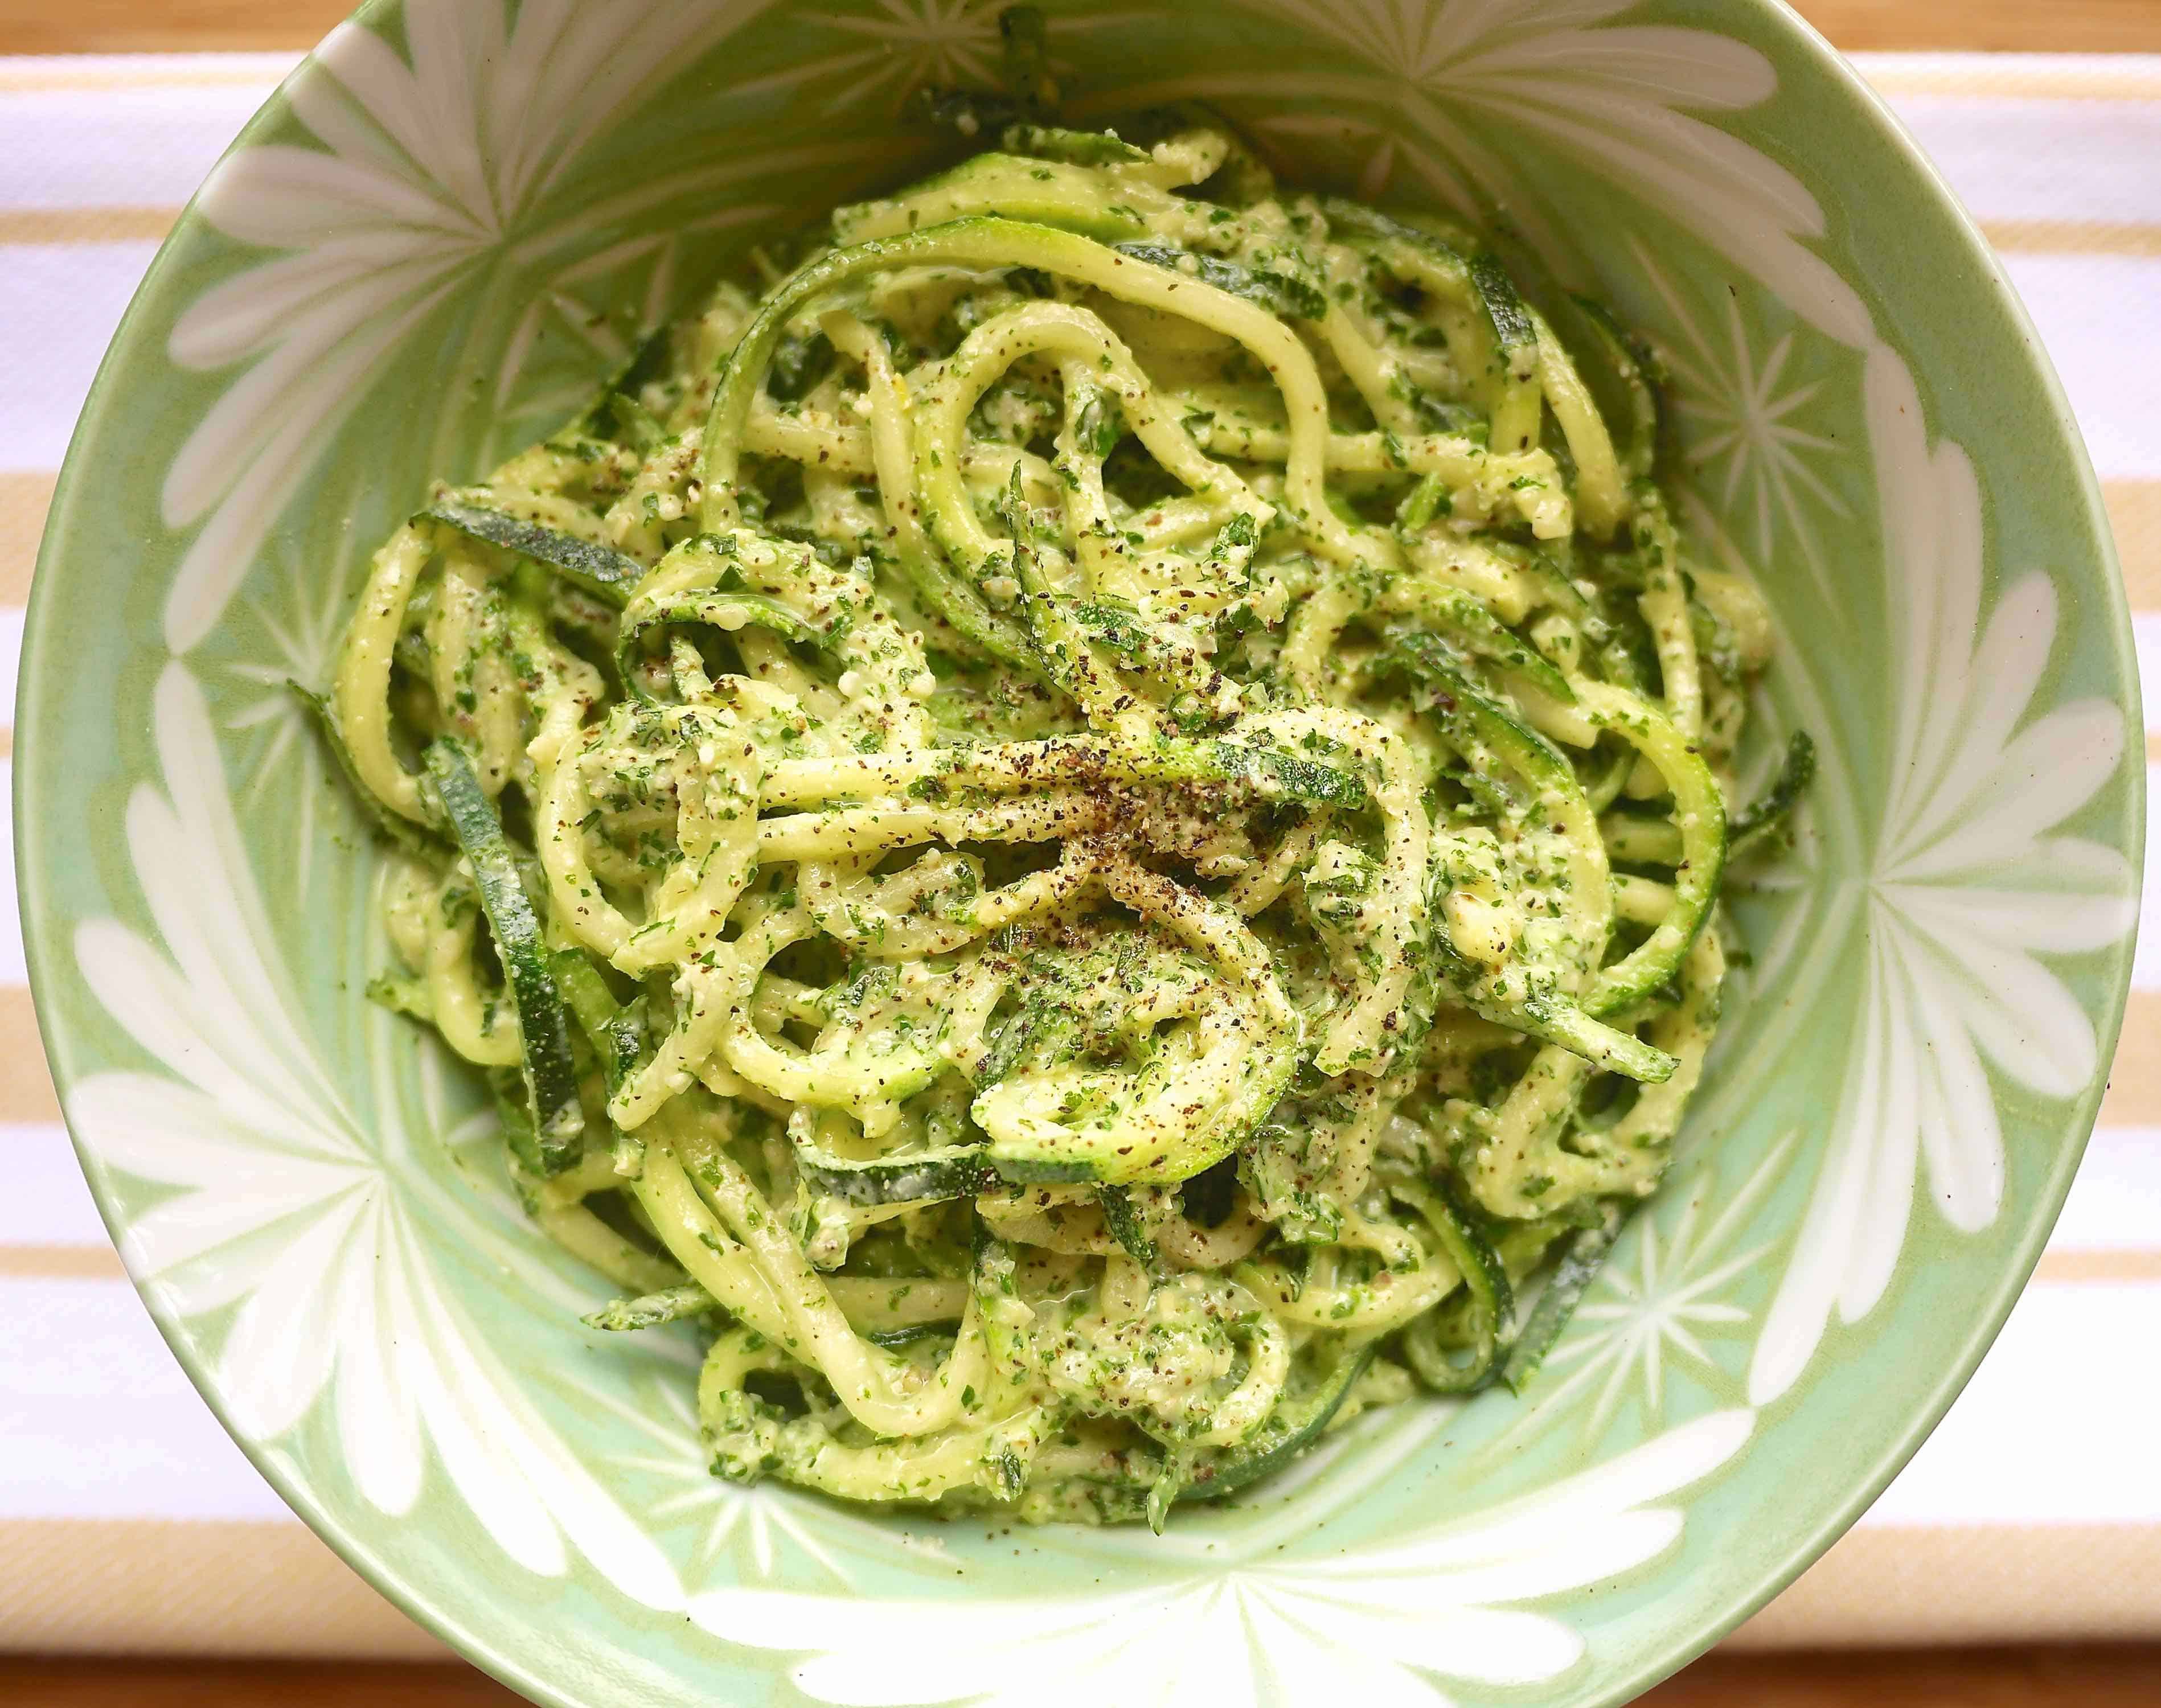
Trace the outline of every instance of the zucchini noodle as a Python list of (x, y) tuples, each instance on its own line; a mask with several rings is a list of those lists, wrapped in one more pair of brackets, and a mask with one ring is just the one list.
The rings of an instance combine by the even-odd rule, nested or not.
[[(841, 1498), (1160, 1527), (1174, 1502), (1226, 1494), (1308, 1449), (1343, 1403), (1478, 1388), (1544, 1350), (1511, 1341), (1544, 1263), (1654, 1190), (1717, 1024), (1732, 747), (1768, 631), (1747, 583), (1692, 565), (1657, 481), (1653, 371), (1601, 310), (1522, 299), (1494, 254), (1443, 225), (1279, 190), (1246, 147), (1197, 111), (1148, 114), (1117, 133), (1068, 132), (952, 96), (1002, 146), (895, 197), (851, 208), (654, 342), (579, 419), (478, 485), (441, 492), (377, 554), (320, 716), (397, 857), (385, 893), (396, 970), (372, 993), (435, 1030), (493, 1089), (513, 1175), (541, 1227), (632, 1294), (587, 1320), (603, 1331), (695, 1322), (709, 1346), (697, 1404), (718, 1475), (784, 1478)], [(1801, 773), (1748, 821), (1759, 842), (1800, 790)]]

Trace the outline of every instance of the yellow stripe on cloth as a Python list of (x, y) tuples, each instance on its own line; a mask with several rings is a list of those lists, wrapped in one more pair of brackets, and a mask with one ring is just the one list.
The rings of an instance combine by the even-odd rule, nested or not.
[(2046, 1252), (2034, 1273), (2034, 1280), (2045, 1284), (2074, 1285), (2161, 1283), (2161, 1248), (2138, 1249), (2068, 1250)]
[(26, 602), (38, 551), (57, 476), (50, 471), (0, 472), (0, 605), (19, 607)]
[[(2125, 56), (2111, 67), (2056, 69), (2009, 64), (1992, 66), (1978, 56), (1966, 58), (1963, 63), (1914, 63), (1901, 55), (1856, 54), (1855, 63), (1875, 91), (1894, 102), (1901, 98), (1940, 96), (2010, 102), (2071, 101), (2161, 102), (2161, 65)], [(2038, 19), (2046, 19), (2048, 9), (2028, 0), (2018, 0)]]
[[(2129, 602), (2135, 612), (2161, 612), (2161, 481), (2112, 481), (2103, 483), (2103, 497), (2114, 534)], [(2148, 707), (2148, 721), (2161, 716), (2161, 706)]]
[[(60, 1119), (60, 1106), (44, 1054), (29, 992), (19, 987), (0, 987), (0, 1123), (52, 1122)], [(11, 874), (6, 903), (14, 905)]]
[(1761, 1648), (1893, 1644), (1950, 1645), (2146, 1638), (2161, 1631), (2161, 1526), (2138, 1524), (1872, 1526), (1863, 1521), (1775, 1601), (1727, 1639), (1735, 1647)]
[(0, 209), (0, 243), (50, 245), (124, 242), (162, 242), (180, 216), (178, 208), (150, 206), (102, 206), (99, 207)]
[[(2161, 992), (2134, 991), (2130, 997), (2118, 1048), (2101, 1107), (2098, 1124), (2113, 1127), (2161, 1127)], [(2161, 1228), (2156, 1228), (2156, 1246), (2161, 1246)]]
[(2039, 219), (1984, 219), (1980, 222), (1984, 236), (1998, 253), (2101, 255), (2144, 258), (2161, 257), (2161, 225), (2142, 222)]
[(128, 1278), (117, 1250), (109, 1246), (77, 1245), (0, 1245), (0, 1278), (76, 1280), (110, 1280)]
[[(298, 64), (297, 53), (251, 53), (225, 55), (134, 54), (124, 56), (41, 56), (19, 52), (17, 57), (0, 58), (0, 97), (9, 95), (260, 86), (272, 86)], [(342, 0), (328, 0), (328, 3), (342, 6)]]
[(369, 1586), (299, 1521), (227, 1522), (37, 1518), (0, 1521), (0, 1650), (331, 1656), (385, 1659), (445, 1659), (445, 1648)]

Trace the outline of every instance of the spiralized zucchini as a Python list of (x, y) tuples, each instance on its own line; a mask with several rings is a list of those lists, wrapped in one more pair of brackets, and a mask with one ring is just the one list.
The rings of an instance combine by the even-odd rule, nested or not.
[[(434, 1028), (495, 1087), (513, 1174), (541, 1226), (629, 1295), (589, 1320), (610, 1331), (691, 1320), (711, 1337), (697, 1402), (720, 1475), (782, 1477), (849, 1500), (999, 1508), (1025, 1519), (1149, 1520), (1266, 1475), (1351, 1409), (1532, 1369), (1625, 1210), (1655, 1188), (1717, 1023), (1728, 771), (1767, 627), (1745, 582), (1690, 565), (1653, 476), (1656, 375), (1602, 310), (1523, 301), (1491, 252), (1443, 224), (1281, 191), (1239, 140), (1181, 112), (1093, 134), (1015, 122), (997, 148), (896, 197), (842, 210), (762, 292), (726, 283), (575, 423), (471, 487), (443, 491), (376, 555), (322, 719), (394, 845), (388, 904), (398, 972), (376, 992)], [(1567, 1286), (1507, 1358), (1546, 1260), (1568, 1249)], [(1598, 400), (1632, 411), (1618, 445)]]

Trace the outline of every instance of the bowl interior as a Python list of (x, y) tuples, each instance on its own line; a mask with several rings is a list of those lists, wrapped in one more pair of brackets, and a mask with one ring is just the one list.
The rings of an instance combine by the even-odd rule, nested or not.
[(322, 683), (366, 555), (440, 476), (468, 478), (556, 423), (637, 340), (763, 236), (931, 162), (940, 147), (898, 117), (909, 87), (995, 75), (996, 8), (956, 0), (836, 0), (815, 13), (764, 5), (385, 4), (336, 33), (252, 125), (159, 258), (101, 373), (53, 511), (23, 661), (18, 811), (28, 939), (45, 1034), (93, 1186), (165, 1332), (227, 1423), (300, 1513), (409, 1609), (513, 1683), (557, 1701), (1000, 1700), (1193, 1681), (1288, 1702), (1354, 1675), (1375, 1700), (1613, 1701), (1687, 1658), (1799, 1570), (1890, 1477), (1971, 1371), (2039, 1252), (2095, 1111), (2127, 981), (2142, 808), (2127, 620), (2082, 449), (2009, 289), (1924, 164), (1829, 53), (1768, 3), (1485, 7), (1464, 0), (1053, 4), (1052, 47), (1080, 112), (1187, 96), (1221, 105), (1300, 184), (1471, 213), (1561, 286), (1592, 289), (1665, 349), (1688, 461), (1690, 549), (1755, 576), (1777, 616), (1780, 656), (1755, 713), (1755, 775), (1803, 728), (1823, 758), (1794, 861), (1732, 909), (1752, 952), (1676, 1163), (1528, 1398), (1419, 1403), (1360, 1420), (1281, 1482), (1225, 1509), (1181, 1514), (1167, 1537), (875, 1518), (706, 1476), (690, 1405), (695, 1341), (581, 1330), (607, 1289), (533, 1232), (501, 1177), (491, 1125), (467, 1077), (360, 993), (383, 959), (365, 832), (284, 685)]

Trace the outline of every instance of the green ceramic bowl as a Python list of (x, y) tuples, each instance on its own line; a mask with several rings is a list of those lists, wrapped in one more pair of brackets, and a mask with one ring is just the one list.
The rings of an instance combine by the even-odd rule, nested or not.
[(2037, 1258), (2093, 1119), (2126, 992), (2143, 809), (2129, 627), (2092, 479), (2061, 395), (1999, 268), (1914, 146), (1826, 47), (1771, 0), (1052, 0), (1052, 47), (1086, 107), (1186, 94), (1221, 104), (1303, 181), (1507, 215), (1560, 276), (1595, 287), (1668, 348), (1690, 457), (1695, 549), (1752, 570), (1776, 610), (1783, 649), (1757, 725), (1765, 757), (1795, 726), (1814, 732), (1824, 761), (1796, 861), (1736, 910), (1755, 956), (1669, 1185), (1630, 1231), (1530, 1398), (1415, 1404), (1362, 1420), (1278, 1486), (1153, 1536), (867, 1518), (780, 1488), (737, 1489), (706, 1476), (690, 1407), (691, 1345), (581, 1330), (604, 1289), (531, 1231), (506, 1189), (472, 1085), (360, 995), (382, 957), (365, 837), (283, 685), (321, 682), (364, 556), (440, 475), (467, 478), (555, 421), (595, 377), (761, 232), (908, 173), (924, 154), (897, 111), (918, 82), (984, 80), (996, 62), (994, 0), (675, 3), (374, 0), (305, 64), (251, 124), (160, 253), (104, 364), (62, 478), (32, 601), (17, 727), (20, 885), (41, 1020), (84, 1164), (122, 1250), (176, 1354), (262, 1471), (331, 1544), (419, 1619), (512, 1685), (553, 1704), (1274, 1702), (1612, 1704), (1685, 1661), (1791, 1580), (1882, 1489), (1972, 1372)]

